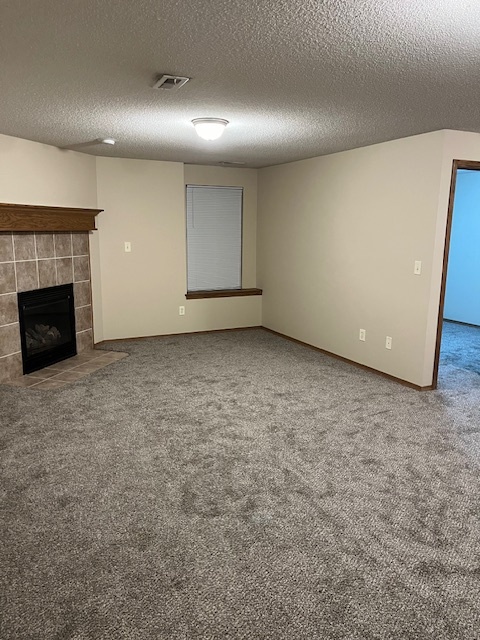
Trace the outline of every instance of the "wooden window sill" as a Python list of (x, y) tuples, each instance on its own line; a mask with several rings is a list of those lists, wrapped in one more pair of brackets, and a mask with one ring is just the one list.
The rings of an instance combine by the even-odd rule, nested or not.
[(198, 291), (187, 292), (185, 296), (187, 300), (197, 299), (216, 298), (232, 297), (251, 296), (262, 295), (262, 290), (257, 288), (247, 288), (245, 289), (212, 290)]

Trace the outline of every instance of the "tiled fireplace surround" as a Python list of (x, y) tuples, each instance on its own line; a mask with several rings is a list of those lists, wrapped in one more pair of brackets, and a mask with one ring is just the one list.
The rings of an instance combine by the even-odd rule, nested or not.
[(93, 344), (90, 269), (88, 232), (22, 233), (0, 232), (0, 383), (22, 376), (22, 365), (17, 298), (17, 292), (31, 290), (74, 282), (74, 290), (77, 348), (78, 352), (92, 348)]

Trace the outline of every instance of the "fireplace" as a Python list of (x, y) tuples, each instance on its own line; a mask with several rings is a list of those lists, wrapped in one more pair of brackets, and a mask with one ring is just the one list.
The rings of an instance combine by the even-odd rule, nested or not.
[(73, 283), (18, 293), (18, 302), (23, 369), (24, 374), (30, 373), (75, 355), (77, 351), (76, 345), (75, 314), (73, 290)]

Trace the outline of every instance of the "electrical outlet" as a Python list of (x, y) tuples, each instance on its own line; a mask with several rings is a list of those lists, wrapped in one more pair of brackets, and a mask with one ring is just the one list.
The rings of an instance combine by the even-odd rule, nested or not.
[(127, 252), (131, 252), (132, 248), (131, 247), (131, 242), (127, 242), (127, 240), (124, 244), (124, 251)]
[(366, 341), (366, 330), (364, 329), (360, 329), (359, 334), (359, 340), (362, 341)]
[(392, 337), (388, 336), (386, 338), (385, 348), (391, 350), (392, 348)]
[(179, 306), (179, 314), (180, 316), (184, 316), (185, 314), (185, 306)]

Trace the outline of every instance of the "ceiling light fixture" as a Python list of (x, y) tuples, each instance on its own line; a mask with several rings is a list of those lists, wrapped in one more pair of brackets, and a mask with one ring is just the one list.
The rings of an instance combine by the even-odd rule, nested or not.
[(116, 141), (114, 139), (110, 138), (107, 138), (103, 139), (99, 139), (98, 142), (102, 144), (113, 145), (117, 144), (116, 143)]
[(217, 140), (223, 133), (227, 124), (229, 124), (228, 120), (217, 118), (198, 118), (191, 121), (198, 135), (205, 140)]

